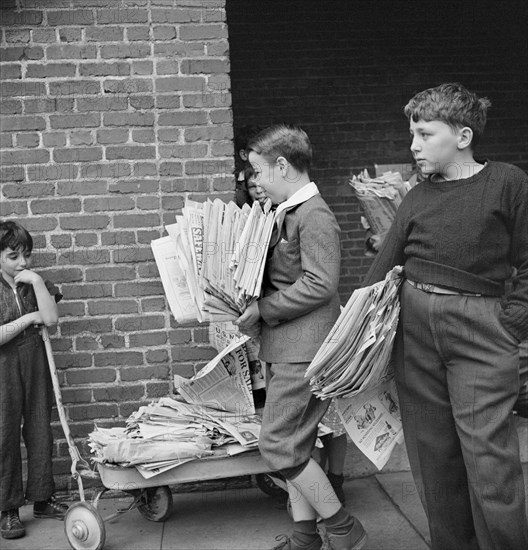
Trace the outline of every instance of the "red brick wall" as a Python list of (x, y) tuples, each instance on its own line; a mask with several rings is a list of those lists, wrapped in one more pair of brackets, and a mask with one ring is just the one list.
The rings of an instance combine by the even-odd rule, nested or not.
[[(73, 436), (82, 437), (93, 429), (94, 420), (105, 426), (124, 419), (140, 405), (169, 391), (172, 372), (191, 376), (196, 366), (213, 356), (203, 328), (179, 327), (171, 320), (149, 243), (163, 234), (164, 223), (173, 223), (186, 195), (197, 198), (215, 195), (232, 198), (233, 143), (227, 30), (223, 0), (133, 0), (121, 2), (102, 0), (21, 0), (1, 2), (1, 150), (0, 217), (17, 219), (34, 235), (36, 267), (48, 278), (59, 285), (65, 298), (60, 306), (61, 321), (52, 341)], [(56, 473), (69, 472), (69, 459), (59, 423), (55, 422), (57, 445)]]
[(446, 81), (459, 81), (491, 99), (493, 103), (480, 154), (489, 158), (514, 163), (528, 171), (528, 39), (528, 4), (525, 0), (462, 2), (440, 0), (435, 2), (372, 0), (367, 2), (303, 0), (254, 2), (227, 0), (234, 120), (235, 128), (248, 124), (295, 123), (304, 127), (313, 140), (315, 152), (313, 176), (336, 214), (342, 229), (343, 266), (341, 281), (342, 300), (346, 300), (362, 279), (372, 260), (363, 256), (364, 233), (359, 222), (359, 207), (347, 184), (351, 174), (374, 164), (405, 163), (410, 161), (408, 125), (401, 109), (414, 93)]

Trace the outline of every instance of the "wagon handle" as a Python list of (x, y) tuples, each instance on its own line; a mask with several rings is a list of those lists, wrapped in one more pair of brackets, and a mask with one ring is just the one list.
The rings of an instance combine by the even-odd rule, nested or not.
[(84, 501), (84, 491), (82, 482), (81, 473), (87, 477), (98, 477), (97, 473), (91, 469), (86, 460), (81, 457), (79, 452), (71, 435), (64, 408), (59, 381), (48, 330), (46, 326), (42, 326), (40, 329), (46, 352), (52, 381), (56, 404), (61, 424), (68, 446), (69, 453), (72, 461), (71, 472), (72, 477), (77, 481), (81, 500)]

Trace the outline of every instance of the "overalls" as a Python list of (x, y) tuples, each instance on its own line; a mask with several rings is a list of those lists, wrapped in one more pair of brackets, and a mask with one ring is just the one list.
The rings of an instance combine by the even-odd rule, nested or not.
[[(0, 347), (0, 510), (4, 511), (25, 505), (25, 498), (30, 501), (45, 501), (54, 493), (54, 483), (52, 469), (53, 436), (50, 424), (52, 403), (52, 385), (44, 345), (37, 329), (31, 326), (7, 343)], [(20, 285), (17, 289), (16, 296), (13, 290), (0, 274), (0, 326), (12, 322), (23, 315), (37, 310), (37, 302), (32, 287), (28, 285)], [(27, 453), (27, 465), (28, 473), (25, 495), (23, 487), (21, 447), (20, 442), (21, 427)], [(47, 282), (50, 293), (56, 295), (58, 290)]]

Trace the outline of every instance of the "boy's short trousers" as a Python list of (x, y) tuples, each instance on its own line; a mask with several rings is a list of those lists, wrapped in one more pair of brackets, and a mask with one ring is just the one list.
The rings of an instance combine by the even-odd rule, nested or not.
[(266, 401), (263, 413), (261, 434), (259, 440), (259, 449), (264, 460), (273, 471), (292, 469), (305, 463), (310, 459), (316, 441), (318, 425), (329, 405), (330, 400), (320, 401), (309, 389), (309, 378), (303, 377), (310, 363), (266, 363), (266, 378), (267, 388)]

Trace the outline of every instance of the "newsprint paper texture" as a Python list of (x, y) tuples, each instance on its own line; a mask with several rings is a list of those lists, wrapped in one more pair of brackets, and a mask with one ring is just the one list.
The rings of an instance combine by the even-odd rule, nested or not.
[(399, 407), (394, 379), (391, 379), (375, 387), (367, 390), (349, 398), (340, 398), (336, 399), (339, 415), (351, 439), (362, 452), (380, 471), (389, 459), (393, 449), (398, 444), (403, 442), (403, 432)]

